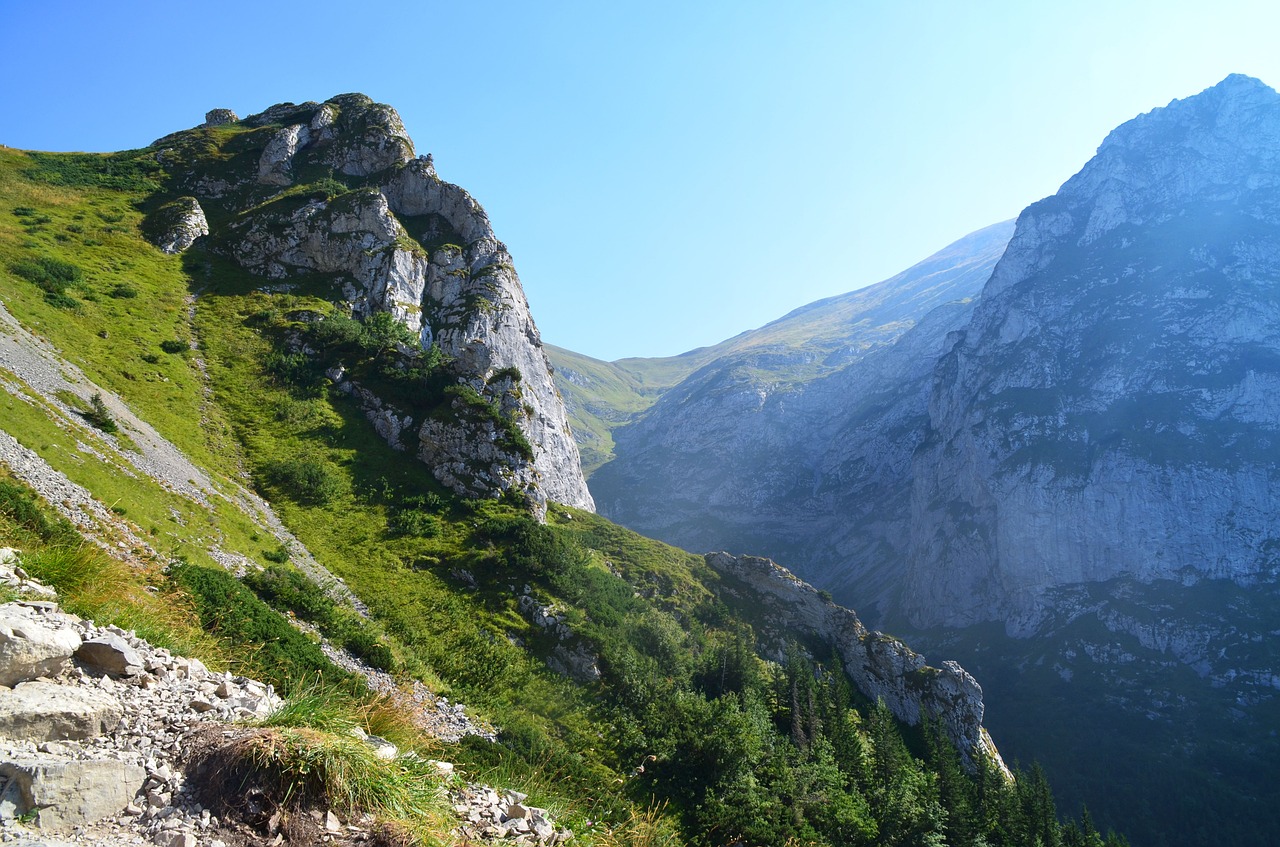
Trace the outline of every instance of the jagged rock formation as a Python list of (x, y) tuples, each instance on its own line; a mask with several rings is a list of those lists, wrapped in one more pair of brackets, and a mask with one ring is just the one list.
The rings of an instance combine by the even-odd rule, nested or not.
[(1129, 576), (1140, 580), (1229, 578), (1243, 584), (1280, 575), (1274, 552), (1280, 536), (1274, 505), (1280, 495), (1276, 445), (1280, 444), (1280, 314), (1274, 297), (1280, 263), (1280, 96), (1257, 80), (1233, 75), (1211, 90), (1134, 119), (1111, 132), (1091, 161), (1054, 196), (1027, 208), (967, 327), (953, 338), (934, 375), (926, 446), (915, 454), (911, 538), (903, 610), (917, 625), (1007, 620), (1014, 630), (1031, 631), (1047, 612), (1051, 587)]
[(722, 552), (706, 554), (706, 561), (713, 569), (744, 584), (761, 599), (767, 614), (788, 630), (817, 638), (831, 646), (840, 658), (849, 677), (864, 695), (873, 701), (881, 698), (896, 717), (909, 725), (918, 725), (926, 717), (938, 720), (969, 766), (974, 767), (975, 759), (987, 758), (1007, 773), (999, 753), (982, 724), (984, 709), (981, 688), (973, 677), (953, 661), (943, 662), (941, 668), (929, 666), (924, 658), (893, 637), (867, 629), (853, 612), (832, 602), (788, 570), (767, 559), (748, 556), (737, 557)]
[[(454, 400), (452, 412), (418, 420), (416, 452), (446, 485), (468, 496), (493, 497), (510, 490), (522, 494), (540, 511), (547, 500), (593, 509), (560, 397), (509, 253), (495, 236), (484, 210), (463, 189), (440, 180), (429, 157), (418, 158), (396, 110), (359, 95), (343, 95), (322, 103), (280, 104), (233, 125), (239, 132), (226, 139), (230, 121), (217, 124), (223, 136), (210, 136), (208, 126), (170, 135), (154, 143), (176, 189), (217, 210), (221, 224), (211, 237), (211, 248), (256, 274), (281, 282), (319, 274), (330, 281), (338, 304), (358, 317), (385, 311), (444, 354), (457, 381), (471, 389), (521, 433), (529, 454), (502, 439), (503, 422), (471, 414), (465, 400)], [(380, 401), (368, 404), (400, 446), (406, 413)], [(209, 145), (222, 144), (225, 159), (208, 156)], [(396, 417), (396, 427), (384, 424), (388, 415)]]

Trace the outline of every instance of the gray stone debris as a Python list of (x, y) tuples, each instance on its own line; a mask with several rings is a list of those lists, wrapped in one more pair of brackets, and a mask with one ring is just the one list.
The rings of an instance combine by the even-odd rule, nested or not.
[[(22, 625), (10, 630), (17, 642), (27, 630), (75, 636), (75, 644), (92, 645), (73, 658), (69, 650), (55, 679), (20, 679), (14, 689), (0, 688), (0, 843), (22, 847), (138, 847), (226, 847), (227, 823), (200, 806), (179, 762), (193, 732), (205, 723), (264, 717), (282, 703), (270, 686), (244, 677), (211, 671), (198, 660), (176, 656), (114, 626), (103, 627), (60, 611), (54, 602), (27, 602), (0, 604), (0, 614)], [(466, 839), (548, 847), (571, 839), (572, 831), (557, 828), (545, 810), (526, 805), (526, 794), (467, 784), (449, 794), (461, 823), (455, 834)], [(434, 696), (418, 683), (402, 687), (392, 678), (329, 646), (325, 647), (346, 668), (366, 675), (375, 691), (402, 697), (426, 732), (451, 741), (473, 733), (493, 740), (494, 730), (473, 724), (462, 706)], [(327, 841), (358, 841), (367, 836), (371, 818), (343, 822), (332, 813), (317, 813)], [(43, 724), (4, 719), (3, 704), (30, 701), (49, 706)], [(359, 733), (383, 758), (394, 758), (400, 753), (386, 739)], [(432, 761), (444, 785), (460, 784), (452, 762)], [(0, 581), (6, 572), (18, 579), (17, 553), (0, 552)], [(94, 717), (83, 717), (67, 704), (94, 704), (104, 709)]]
[(509, 840), (517, 844), (540, 845), (564, 844), (574, 836), (571, 830), (556, 827), (546, 810), (525, 805), (528, 795), (512, 790), (499, 792), (488, 786), (470, 784), (451, 791), (449, 796), (455, 812), (463, 822), (452, 834), (463, 842), (478, 840), (491, 842)]

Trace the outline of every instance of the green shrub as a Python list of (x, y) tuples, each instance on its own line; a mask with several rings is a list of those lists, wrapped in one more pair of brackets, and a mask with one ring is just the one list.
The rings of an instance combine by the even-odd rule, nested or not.
[(289, 611), (301, 618), (317, 625), (325, 635), (371, 665), (384, 670), (392, 670), (395, 665), (394, 655), (390, 648), (370, 626), (351, 609), (338, 603), (323, 588), (301, 572), (293, 568), (273, 566), (262, 571), (248, 574), (244, 580), (256, 593), (275, 608)]
[(46, 301), (59, 309), (77, 310), (80, 303), (66, 293), (69, 288), (84, 286), (83, 272), (78, 266), (53, 257), (44, 256), (34, 259), (24, 259), (10, 265), (10, 269), (14, 274), (31, 282), (43, 291)]
[(20, 483), (0, 479), (0, 528), (6, 529), (6, 535), (15, 531), (47, 544), (74, 545), (80, 543), (81, 537), (68, 520), (56, 515), (50, 516), (38, 505), (35, 493)]
[(160, 342), (160, 347), (163, 352), (170, 354), (176, 354), (184, 352), (190, 349), (188, 342), (176, 339), (168, 339)]
[(250, 590), (225, 571), (183, 562), (172, 569), (173, 577), (193, 595), (198, 613), (206, 629), (232, 645), (255, 647), (248, 662), (252, 672), (285, 691), (302, 684), (313, 684), (317, 679), (355, 692), (366, 689), (362, 679), (333, 665), (324, 655), (319, 646), (294, 627), (279, 613), (271, 609)]
[(440, 536), (442, 529), (441, 519), (435, 515), (415, 510), (393, 512), (388, 522), (389, 527), (394, 535), (407, 537), (430, 538), (435, 538)]
[(283, 564), (289, 561), (290, 556), (289, 551), (285, 546), (282, 545), (274, 550), (268, 550), (263, 553), (263, 558), (272, 563)]
[(137, 297), (139, 293), (138, 289), (126, 283), (119, 283), (112, 287), (108, 292), (109, 296), (118, 299), (132, 299)]
[(347, 483), (344, 475), (327, 460), (317, 455), (304, 454), (270, 463), (266, 469), (266, 480), (302, 504), (323, 507), (347, 492)]
[(95, 393), (90, 400), (90, 408), (81, 414), (89, 423), (106, 433), (118, 433), (118, 427), (111, 415), (100, 393)]

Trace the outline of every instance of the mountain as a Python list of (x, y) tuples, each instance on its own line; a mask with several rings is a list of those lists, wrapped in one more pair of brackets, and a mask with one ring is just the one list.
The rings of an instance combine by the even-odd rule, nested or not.
[(914, 456), (913, 530), (903, 612), (919, 625), (1005, 619), (1034, 630), (1050, 588), (1127, 576), (1141, 581), (1227, 579), (1243, 585), (1280, 576), (1270, 551), (1280, 537), (1274, 506), (1279, 490), (1275, 389), (1280, 379), (1280, 314), (1275, 297), (1280, 255), (1280, 96), (1256, 80), (1234, 75), (1210, 90), (1135, 119), (1111, 132), (1090, 162), (1055, 195), (1023, 211), (1014, 237), (986, 287), (972, 318), (935, 368), (927, 445)]
[[(1271, 839), (1276, 827), (1276, 632), (1278, 435), (1280, 227), (1280, 96), (1258, 80), (1239, 76), (1118, 126), (1060, 192), (1025, 209), (988, 276), (966, 292), (969, 301), (934, 309), (885, 348), (840, 371), (779, 391), (790, 370), (711, 363), (660, 397), (647, 415), (614, 431), (616, 458), (591, 477), (602, 513), (678, 544), (755, 550), (774, 556), (871, 619), (976, 669), (996, 704), (988, 718), (1015, 758), (1037, 758), (1102, 820), (1126, 819), (1138, 844), (1250, 844)], [(1105, 767), (1092, 767), (1098, 748), (1114, 751)]]
[[(1088, 818), (1061, 823), (1044, 774), (1007, 769), (983, 725), (986, 703), (978, 681), (953, 660), (932, 663), (767, 558), (691, 554), (640, 536), (593, 513), (548, 366), (511, 261), (475, 200), (437, 177), (431, 157), (417, 157), (394, 110), (356, 94), (317, 103), (282, 104), (241, 120), (226, 109), (137, 151), (53, 154), (0, 148), (0, 551), (0, 732), (6, 786), (0, 816), (10, 841), (46, 844), (74, 819), (113, 847), (133, 843), (412, 844), (457, 841), (628, 844), (779, 844), (1018, 843), (1097, 836)], [(218, 724), (224, 715), (270, 713), (284, 693), (285, 704), (252, 726)], [(89, 726), (66, 709), (67, 699), (99, 706)]]
[[(1012, 221), (987, 227), (956, 242), (889, 281), (805, 305), (773, 322), (711, 346), (664, 358), (626, 358), (607, 363), (548, 344), (548, 351), (557, 373), (557, 384), (565, 398), (580, 448), (591, 456), (583, 461), (589, 475), (614, 457), (613, 430), (632, 421), (670, 391), (698, 372), (695, 383), (706, 383), (723, 373), (733, 373), (730, 379), (748, 384), (757, 381), (769, 391), (788, 390), (780, 386), (815, 380), (888, 345), (934, 307), (950, 299), (970, 298), (984, 281), (1012, 231)], [(637, 448), (629, 448), (627, 456), (635, 455)]]
[[(927, 389), (932, 359), (946, 334), (963, 324), (1013, 229), (1004, 222), (973, 233), (891, 279), (851, 293), (805, 306), (762, 328), (686, 356), (715, 356), (666, 393), (641, 417), (613, 431), (617, 457), (593, 473), (590, 484), (601, 510), (613, 519), (681, 546), (753, 550), (786, 562), (796, 562), (831, 585), (832, 573), (868, 559), (867, 541), (847, 531), (851, 516), (895, 525), (905, 538), (908, 510), (904, 495), (880, 496), (910, 463), (914, 433), (927, 413)], [(863, 613), (873, 610), (893, 584), (893, 551), (882, 551), (883, 587), (870, 590), (864, 580), (854, 602)]]

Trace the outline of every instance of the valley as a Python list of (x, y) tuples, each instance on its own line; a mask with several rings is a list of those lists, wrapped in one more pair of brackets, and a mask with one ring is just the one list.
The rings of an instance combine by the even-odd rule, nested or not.
[(805, 307), (757, 331), (671, 359), (611, 363), (628, 390), (592, 396), (589, 371), (553, 350), (571, 415), (596, 414), (611, 442), (597, 439), (588, 483), (601, 514), (683, 548), (769, 555), (872, 622), (937, 655), (955, 656), (983, 682), (995, 737), (1007, 734), (1021, 761), (1038, 760), (1076, 803), (1145, 844), (1254, 844), (1275, 830), (1268, 786), (1275, 783), (1275, 564), (1277, 480), (1277, 275), (1280, 96), (1256, 79), (1234, 74), (1208, 90), (1139, 116), (1113, 130), (1077, 175), (1008, 224), (982, 229), (887, 281)]

